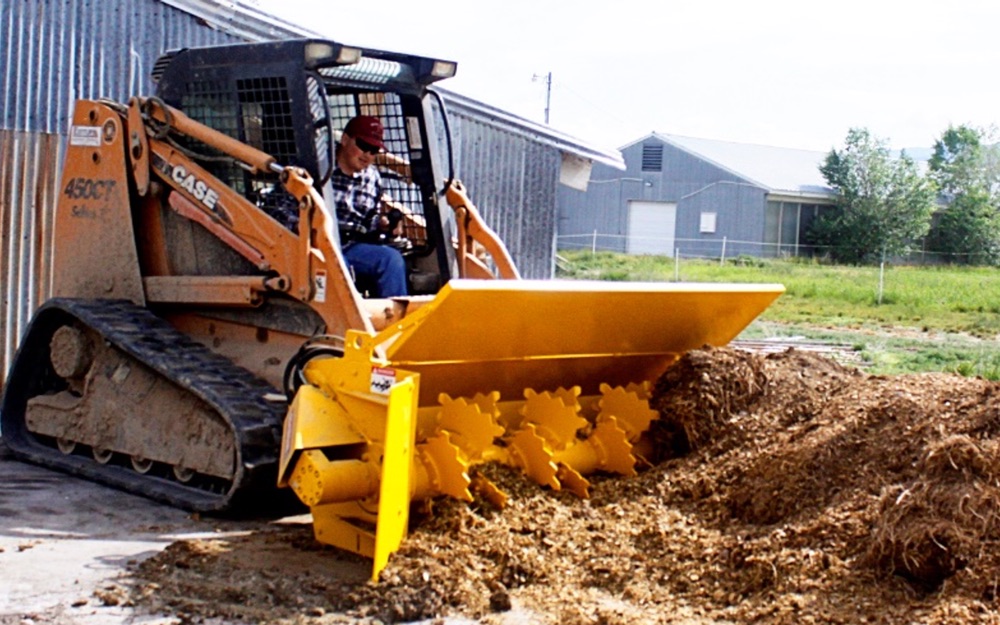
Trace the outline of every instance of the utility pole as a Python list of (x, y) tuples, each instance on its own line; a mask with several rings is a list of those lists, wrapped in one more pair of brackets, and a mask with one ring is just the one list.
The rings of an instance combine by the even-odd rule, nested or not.
[(546, 104), (544, 114), (544, 118), (545, 124), (549, 124), (552, 80), (552, 73), (551, 71), (544, 75), (534, 74), (532, 80), (534, 81), (540, 78), (546, 78)]

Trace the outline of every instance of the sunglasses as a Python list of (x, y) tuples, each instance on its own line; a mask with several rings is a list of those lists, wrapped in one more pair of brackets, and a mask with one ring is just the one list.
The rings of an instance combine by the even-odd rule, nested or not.
[(363, 152), (370, 155), (377, 155), (381, 151), (379, 147), (371, 144), (363, 140), (354, 137), (354, 141), (357, 147)]

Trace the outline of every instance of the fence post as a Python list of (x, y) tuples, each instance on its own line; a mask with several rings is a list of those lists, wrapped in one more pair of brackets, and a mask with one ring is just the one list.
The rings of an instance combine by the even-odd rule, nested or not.
[(884, 283), (884, 274), (885, 262), (884, 257), (880, 264), (879, 278), (878, 287), (877, 304), (881, 307), (883, 301)]
[(722, 242), (722, 247), (720, 257), (720, 266), (724, 266), (726, 251), (727, 238), (728, 237), (724, 236)]
[(674, 281), (679, 283), (679, 268), (680, 252), (679, 248), (675, 248), (675, 256), (674, 254), (675, 262)]
[(593, 232), (592, 239), (592, 255), (596, 255), (596, 244), (597, 236), (597, 232), (596, 228)]

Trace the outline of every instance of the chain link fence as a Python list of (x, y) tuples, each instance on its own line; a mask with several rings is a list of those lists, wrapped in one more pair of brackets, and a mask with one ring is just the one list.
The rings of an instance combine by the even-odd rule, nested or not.
[[(557, 249), (565, 251), (572, 250), (588, 250), (594, 253), (604, 251), (628, 253), (630, 249), (642, 249), (644, 253), (676, 258), (692, 258), (725, 261), (736, 257), (747, 256), (759, 258), (802, 258), (822, 260), (835, 256), (837, 246), (828, 246), (764, 242), (732, 239), (725, 237), (714, 239), (694, 239), (606, 234), (595, 231), (591, 234), (557, 235)], [(907, 255), (887, 258), (886, 262), (899, 265), (924, 265), (967, 264), (974, 253), (949, 253), (920, 248)]]

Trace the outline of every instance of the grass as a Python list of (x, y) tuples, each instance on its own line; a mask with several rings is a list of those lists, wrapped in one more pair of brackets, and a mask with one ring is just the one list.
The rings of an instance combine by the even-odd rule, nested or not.
[(634, 281), (732, 282), (782, 283), (787, 291), (746, 330), (740, 338), (768, 338), (799, 336), (811, 340), (852, 345), (861, 355), (869, 372), (890, 374), (932, 371), (945, 371), (1000, 380), (1000, 278), (1000, 270), (992, 268), (934, 267), (886, 267), (882, 276), (878, 267), (837, 266), (796, 260), (775, 260), (740, 257), (725, 262), (685, 259), (676, 264), (673, 258), (609, 253), (567, 252), (560, 261), (559, 275), (565, 278)]

